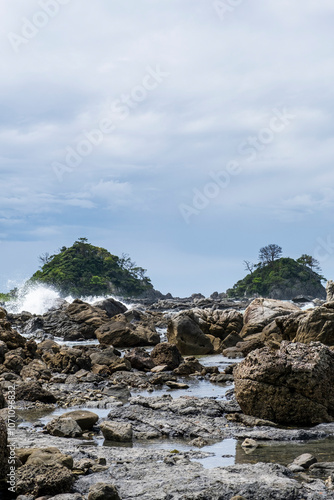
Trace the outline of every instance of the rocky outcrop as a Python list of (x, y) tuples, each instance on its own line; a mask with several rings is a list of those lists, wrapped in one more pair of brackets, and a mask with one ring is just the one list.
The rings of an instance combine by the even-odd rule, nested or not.
[(326, 345), (330, 346), (334, 346), (334, 302), (328, 302), (322, 306), (315, 308), (308, 313), (304, 315), (300, 319), (298, 327), (294, 341), (296, 342), (309, 343), (315, 341), (321, 342)]
[(216, 310), (212, 311), (207, 309), (202, 310), (200, 309), (194, 309), (193, 311), (194, 315), (198, 322), (200, 327), (205, 334), (214, 336), (224, 341), (229, 335), (235, 334), (239, 334), (243, 326), (243, 314), (234, 309), (222, 310)]
[(53, 463), (52, 464), (40, 465), (24, 465), (17, 470), (16, 477), (16, 491), (18, 495), (22, 494), (32, 494), (36, 498), (41, 496), (52, 495), (56, 492), (59, 493), (63, 493), (70, 492), (73, 484), (74, 478), (71, 471), (67, 468), (57, 464)]
[(154, 361), (151, 358), (149, 353), (142, 347), (136, 347), (130, 351), (125, 353), (124, 358), (125, 359), (130, 362), (132, 368), (143, 371), (150, 371), (155, 365)]
[(251, 352), (234, 370), (235, 392), (238, 403), (245, 414), (269, 420), (286, 425), (310, 425), (334, 421), (334, 394), (331, 389), (334, 383), (334, 352), (319, 342), (308, 345), (297, 343), (291, 343), (283, 341), (279, 350), (273, 350), (267, 347)]
[(97, 302), (96, 302), (92, 305), (96, 308), (100, 308), (106, 312), (108, 317), (111, 318), (119, 314), (121, 314), (127, 311), (127, 307), (122, 303), (112, 298), (107, 298), (107, 299)]
[(2, 308), (0, 308), (0, 340), (6, 345), (8, 350), (11, 350), (19, 348), (24, 348), (27, 340), (13, 329), (12, 328), (11, 324), (8, 319), (6, 311)]
[(154, 328), (154, 327), (149, 324), (144, 324), (141, 322), (130, 322), (125, 315), (118, 315), (113, 318), (113, 321), (110, 321), (96, 330), (96, 336), (101, 344), (112, 345), (115, 347), (137, 347), (142, 346), (155, 345), (160, 342), (160, 337)]
[(182, 355), (192, 355), (209, 354), (213, 352), (214, 348), (210, 340), (203, 332), (193, 312), (194, 311), (186, 311), (177, 314), (170, 319), (168, 323), (168, 329), (167, 331), (168, 343), (175, 344)]
[(17, 401), (22, 400), (27, 401), (31, 401), (35, 402), (38, 401), (46, 403), (54, 403), (57, 401), (54, 395), (50, 392), (46, 390), (42, 387), (40, 383), (36, 382), (24, 382), (16, 386), (16, 397)]
[(259, 298), (253, 300), (244, 313), (244, 325), (240, 334), (243, 338), (256, 334), (261, 333), (265, 326), (272, 322), (275, 318), (289, 315), (293, 313), (300, 312), (300, 308), (296, 305), (278, 300)]
[(42, 355), (42, 359), (45, 363), (49, 369), (59, 372), (64, 373), (76, 373), (81, 369), (90, 370), (92, 362), (90, 358), (83, 348), (75, 347), (77, 348), (71, 348), (66, 346), (62, 346), (59, 350), (55, 349), (56, 353), (53, 349), (48, 350), (44, 350)]
[(53, 310), (45, 314), (41, 319), (40, 329), (44, 332), (53, 336), (62, 337), (66, 340), (71, 340), (90, 339), (95, 338), (95, 331), (102, 325), (106, 323), (110, 320), (106, 311), (100, 307), (95, 307), (76, 298), (71, 304), (65, 304), (59, 309)]

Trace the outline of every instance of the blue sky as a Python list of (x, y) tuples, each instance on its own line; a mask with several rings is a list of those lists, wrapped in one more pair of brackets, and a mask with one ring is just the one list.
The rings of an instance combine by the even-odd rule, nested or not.
[(141, 266), (146, 268), (156, 288), (178, 295), (224, 291), (245, 275), (243, 260), (256, 261), (259, 248), (271, 242), (283, 246), (284, 255), (296, 258), (306, 252), (319, 259), (326, 278), (333, 278), (334, 234), (332, 219), (334, 196), (333, 78), (334, 6), (331, 0), (284, 1), (262, 0), (253, 3), (233, 0), (113, 0), (18, 0), (0, 5), (1, 22), (0, 139), (1, 190), (0, 205), (0, 290), (5, 290), (29, 277), (38, 267), (38, 254), (51, 253), (83, 236), (116, 254), (127, 253)]

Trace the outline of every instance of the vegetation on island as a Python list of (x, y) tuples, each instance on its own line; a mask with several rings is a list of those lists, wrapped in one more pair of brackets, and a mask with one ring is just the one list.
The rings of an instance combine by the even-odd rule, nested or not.
[(153, 289), (150, 278), (146, 276), (146, 270), (136, 265), (128, 255), (124, 254), (120, 257), (113, 255), (106, 249), (91, 245), (86, 238), (80, 238), (70, 247), (62, 247), (56, 255), (43, 254), (40, 258), (42, 268), (36, 272), (28, 282), (33, 283), (42, 283), (56, 287), (64, 296), (69, 295), (76, 297), (94, 295), (108, 295), (113, 294), (128, 297), (134, 297)]
[(295, 260), (287, 257), (282, 257), (282, 248), (274, 243), (260, 249), (259, 254), (259, 263), (253, 263), (249, 261), (244, 261), (245, 269), (249, 272), (243, 279), (238, 281), (232, 288), (227, 290), (228, 296), (233, 298), (254, 297), (259, 296), (271, 298), (290, 299), (298, 295), (303, 295), (322, 298), (326, 297), (325, 289), (321, 282), (326, 280), (321, 274), (319, 262), (310, 255), (304, 254), (299, 258)]

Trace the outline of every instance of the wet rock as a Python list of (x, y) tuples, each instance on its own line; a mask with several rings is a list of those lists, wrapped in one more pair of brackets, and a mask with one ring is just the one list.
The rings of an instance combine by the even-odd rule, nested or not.
[(120, 358), (120, 356), (116, 355), (114, 348), (110, 346), (105, 349), (100, 350), (96, 348), (90, 356), (91, 361), (92, 365), (92, 369), (94, 373), (101, 373), (101, 370), (93, 367), (102, 366), (107, 366), (109, 370), (106, 372), (110, 374), (115, 371), (126, 370), (131, 370), (131, 365), (128, 359)]
[(55, 492), (64, 493), (70, 492), (73, 484), (73, 477), (70, 470), (57, 464), (51, 464), (49, 465), (24, 465), (17, 470), (16, 475), (16, 491), (18, 495), (31, 493), (36, 497), (44, 495), (54, 495)]
[(50, 352), (52, 353), (56, 353), (60, 351), (61, 347), (58, 343), (50, 339), (46, 339), (38, 344), (37, 349), (40, 355), (42, 355), (44, 351)]
[(27, 342), (25, 338), (12, 328), (11, 324), (8, 319), (6, 311), (2, 308), (0, 308), (0, 341), (4, 342), (9, 350), (17, 349), (17, 348), (21, 347), (23, 348)]
[(184, 383), (180, 383), (173, 381), (169, 380), (165, 383), (169, 388), (174, 389), (188, 389), (189, 387), (190, 386)]
[(127, 424), (116, 422), (112, 422), (106, 421), (99, 425), (105, 439), (109, 441), (122, 442), (131, 442), (133, 435), (132, 424)]
[(250, 352), (254, 351), (254, 350), (263, 348), (265, 345), (261, 340), (257, 338), (252, 338), (254, 339), (245, 340), (236, 344), (236, 348), (240, 350), (243, 354), (243, 356), (247, 356)]
[[(223, 350), (223, 355), (228, 358), (231, 359), (235, 359), (244, 357), (244, 354), (241, 348), (234, 346), (236, 347), (231, 347)], [(241, 346), (241, 343), (240, 344)]]
[(68, 494), (64, 493), (66, 494), (62, 494), (54, 496), (48, 498), (48, 500), (84, 500), (83, 497), (79, 494), (78, 493)]
[(253, 300), (244, 313), (244, 325), (240, 333), (241, 337), (244, 338), (252, 335), (261, 333), (265, 326), (272, 322), (276, 317), (288, 315), (298, 311), (299, 313), (301, 309), (297, 306), (288, 302), (284, 302), (279, 300), (258, 298), (258, 299)]
[(90, 487), (88, 496), (88, 500), (121, 500), (117, 490), (115, 486), (111, 484), (101, 483), (96, 483)]
[(96, 308), (99, 308), (105, 311), (108, 317), (111, 318), (119, 314), (121, 314), (127, 311), (127, 307), (122, 303), (112, 298), (109, 298), (98, 302), (96, 302), (92, 305)]
[(46, 429), (48, 433), (55, 436), (64, 437), (78, 437), (82, 435), (82, 430), (78, 423), (73, 419), (64, 415), (63, 416), (57, 417), (52, 420), (46, 425)]
[(186, 357), (182, 363), (181, 362), (180, 366), (173, 371), (175, 374), (185, 376), (193, 374), (197, 372), (201, 373), (202, 371), (205, 367), (200, 363), (196, 357)]
[(259, 446), (257, 442), (254, 439), (246, 438), (241, 445), (244, 448), (250, 448), (255, 449)]
[(16, 390), (16, 397), (17, 401), (21, 400), (30, 401), (39, 401), (45, 403), (54, 403), (57, 401), (54, 395), (50, 392), (44, 389), (40, 383), (31, 381), (33, 382), (24, 382), (17, 385)]
[(167, 343), (160, 343), (154, 347), (151, 353), (151, 358), (156, 366), (162, 365), (166, 365), (168, 370), (173, 370), (179, 366), (183, 360), (181, 355), (176, 345), (171, 344)]
[(0, 409), (4, 408), (6, 403), (5, 400), (1, 387), (0, 390)]
[(91, 430), (98, 420), (99, 418), (97, 414), (93, 412), (85, 410), (75, 410), (64, 414), (59, 418), (72, 418), (80, 427), (83, 431), (90, 430)]
[(124, 358), (130, 362), (132, 368), (142, 371), (149, 371), (155, 366), (154, 362), (151, 358), (149, 353), (145, 349), (141, 347), (136, 347), (129, 352), (125, 353)]
[(186, 311), (177, 314), (170, 319), (168, 323), (168, 329), (167, 331), (168, 343), (175, 344), (182, 355), (190, 355), (209, 354), (213, 352), (213, 346), (210, 340), (203, 332), (193, 312), (191, 311)]
[(333, 475), (334, 473), (334, 462), (318, 462), (313, 464), (312, 464), (309, 469), (311, 474), (318, 477), (326, 477), (329, 475)]
[(157, 345), (160, 341), (160, 337), (154, 329), (153, 327), (145, 326), (140, 324), (135, 326), (131, 323), (127, 321), (125, 317), (116, 316), (113, 321), (107, 323), (96, 330), (96, 336), (101, 344), (112, 345), (116, 347), (137, 347), (151, 345)]
[(317, 458), (310, 454), (306, 453), (299, 456), (295, 459), (294, 460), (292, 464), (293, 465), (307, 469), (312, 465), (316, 463), (317, 463)]
[(6, 476), (8, 464), (8, 450), (9, 450), (7, 446), (7, 428), (4, 420), (0, 417), (0, 480), (4, 478)]
[(219, 375), (214, 375), (211, 377), (210, 378), (210, 382), (214, 383), (218, 383), (224, 384), (229, 382), (233, 382), (234, 378), (233, 375), (225, 374), (217, 374)]
[(280, 350), (272, 350), (267, 347), (252, 352), (234, 369), (235, 387), (235, 392), (237, 400), (244, 413), (288, 425), (309, 425), (334, 421), (334, 393), (327, 388), (334, 386), (334, 352), (327, 347), (320, 343), (303, 344), (282, 342)]

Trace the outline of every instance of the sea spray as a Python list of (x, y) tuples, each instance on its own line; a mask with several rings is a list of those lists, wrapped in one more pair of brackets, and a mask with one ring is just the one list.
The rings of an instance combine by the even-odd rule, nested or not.
[[(51, 309), (59, 307), (64, 300), (68, 303), (72, 303), (74, 299), (72, 296), (62, 297), (59, 291), (52, 287), (40, 284), (25, 284), (19, 287), (15, 298), (4, 305), (5, 309), (10, 313), (18, 314), (24, 311), (31, 313), (31, 314), (42, 315)], [(108, 298), (104, 296), (87, 296), (80, 299), (87, 303), (92, 304)], [(108, 296), (122, 302), (130, 309), (134, 306), (127, 304), (119, 298)]]

